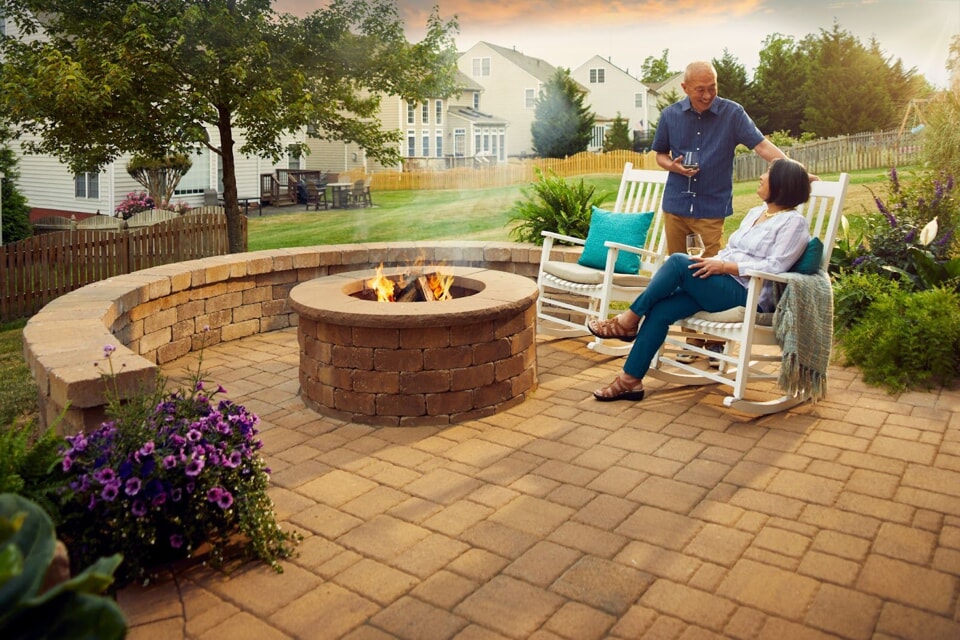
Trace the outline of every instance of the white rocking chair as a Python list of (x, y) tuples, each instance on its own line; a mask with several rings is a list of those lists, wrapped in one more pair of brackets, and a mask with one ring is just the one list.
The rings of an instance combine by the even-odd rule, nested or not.
[[(578, 264), (579, 251), (559, 251), (555, 246), (556, 240), (583, 247), (587, 240), (546, 231), (542, 232), (544, 239), (538, 276), (539, 295), (537, 303), (538, 331), (546, 335), (569, 337), (589, 335), (586, 324), (591, 318), (606, 318), (610, 312), (610, 303), (614, 301), (631, 302), (646, 286), (651, 275), (663, 260), (665, 248), (661, 202), (668, 171), (633, 169), (632, 163), (626, 163), (613, 212), (626, 214), (648, 212), (655, 212), (644, 243), (641, 247), (608, 241), (603, 244), (608, 249), (604, 270)], [(595, 339), (588, 346), (598, 352), (613, 355), (623, 355), (630, 350), (623, 342)], [(614, 269), (620, 251), (635, 253), (640, 260), (637, 273), (616, 273)]]
[[(778, 367), (772, 366), (761, 368), (757, 366), (766, 363), (779, 363), (782, 358), (772, 327), (772, 313), (762, 314), (756, 310), (763, 281), (786, 282), (783, 276), (763, 272), (747, 271), (750, 278), (746, 306), (717, 313), (701, 312), (677, 322), (673, 328), (684, 328), (703, 333), (705, 338), (726, 341), (724, 352), (718, 354), (686, 342), (691, 333), (671, 332), (664, 343), (679, 350), (668, 355), (663, 348), (655, 358), (647, 375), (671, 383), (685, 385), (723, 384), (732, 388), (731, 394), (723, 399), (724, 405), (750, 415), (765, 415), (786, 410), (810, 399), (810, 394), (784, 395), (766, 400), (745, 398), (748, 387), (753, 382), (764, 380), (776, 382), (779, 376)], [(824, 247), (819, 269), (826, 273), (842, 216), (842, 208), (849, 180), (848, 174), (842, 172), (837, 181), (817, 181), (811, 184), (811, 198), (801, 209), (810, 224), (812, 235), (821, 239)], [(678, 352), (698, 353), (700, 366), (679, 362), (676, 356)], [(701, 368), (708, 357), (719, 359), (719, 372)]]

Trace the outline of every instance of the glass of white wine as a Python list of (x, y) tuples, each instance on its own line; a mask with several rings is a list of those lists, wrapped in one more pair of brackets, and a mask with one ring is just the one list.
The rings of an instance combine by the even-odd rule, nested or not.
[[(682, 167), (686, 169), (699, 169), (699, 155), (697, 151), (683, 151)], [(688, 187), (686, 193), (693, 193), (691, 189), (692, 185), (692, 176), (688, 176)]]
[(691, 233), (686, 236), (686, 244), (687, 254), (692, 257), (698, 257), (702, 256), (705, 250), (705, 246), (701, 236), (699, 233)]

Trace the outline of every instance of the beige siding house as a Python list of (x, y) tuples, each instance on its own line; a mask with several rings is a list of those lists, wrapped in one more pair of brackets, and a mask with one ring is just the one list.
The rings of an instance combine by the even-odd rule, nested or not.
[(586, 101), (590, 108), (596, 115), (597, 128), (591, 150), (601, 148), (604, 134), (618, 114), (627, 121), (629, 129), (634, 133), (634, 137), (643, 136), (649, 127), (655, 108), (651, 106), (650, 94), (647, 85), (615, 65), (610, 60), (595, 56), (571, 72), (571, 77), (589, 90)]
[(504, 118), (508, 125), (506, 140), (506, 156), (513, 157), (533, 155), (531, 128), (534, 118), (534, 105), (541, 87), (556, 71), (556, 67), (540, 59), (527, 56), (515, 50), (480, 41), (459, 56), (458, 65), (460, 71), (481, 86), (480, 104), (476, 105), (477, 110), (487, 113), (495, 113)]
[(364, 149), (357, 144), (325, 140), (308, 135), (307, 142), (311, 152), (304, 159), (306, 169), (339, 173), (349, 171), (368, 172), (437, 169), (502, 161), (506, 160), (507, 120), (479, 110), (481, 87), (461, 72), (457, 78), (459, 89), (456, 94), (447, 98), (432, 98), (422, 102), (410, 103), (397, 96), (382, 97), (379, 120), (384, 130), (400, 131), (398, 151), (402, 159), (399, 166), (386, 166), (366, 156)]

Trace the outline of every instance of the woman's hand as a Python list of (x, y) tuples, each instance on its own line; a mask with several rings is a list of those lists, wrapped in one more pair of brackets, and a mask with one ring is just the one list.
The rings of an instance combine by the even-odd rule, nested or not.
[(706, 278), (715, 275), (726, 273), (726, 267), (728, 263), (716, 257), (707, 258), (697, 257), (690, 257), (691, 263), (689, 267), (693, 272), (693, 277)]

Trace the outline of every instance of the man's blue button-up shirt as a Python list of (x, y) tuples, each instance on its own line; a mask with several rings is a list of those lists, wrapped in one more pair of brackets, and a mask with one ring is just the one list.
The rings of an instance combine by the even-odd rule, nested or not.
[(722, 218), (732, 214), (732, 185), (734, 150), (739, 143), (752, 150), (765, 138), (741, 105), (717, 96), (707, 111), (700, 113), (692, 109), (689, 96), (684, 99), (665, 108), (661, 114), (652, 147), (656, 153), (669, 153), (673, 159), (688, 151), (698, 151), (700, 170), (689, 183), (691, 193), (686, 193), (689, 179), (671, 171), (664, 191), (663, 210), (674, 215), (702, 218)]

